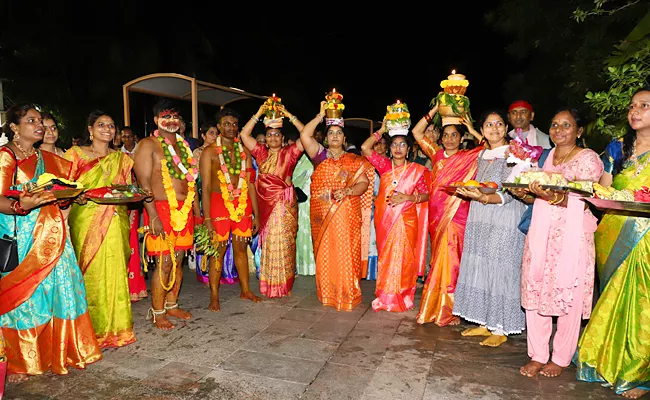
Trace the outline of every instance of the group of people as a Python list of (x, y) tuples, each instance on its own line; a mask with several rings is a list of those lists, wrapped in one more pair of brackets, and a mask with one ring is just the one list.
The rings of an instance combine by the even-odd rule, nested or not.
[[(154, 106), (155, 131), (132, 147), (132, 153), (110, 149), (116, 134), (115, 122), (107, 113), (95, 112), (88, 119), (89, 145), (72, 147), (64, 153), (47, 141), (51, 117), (26, 103), (9, 109), (4, 131), (12, 140), (0, 149), (0, 234), (17, 234), (19, 265), (0, 274), (0, 321), (8, 370), (12, 381), (48, 371), (65, 375), (69, 366), (80, 368), (101, 358), (101, 348), (123, 346), (135, 341), (130, 304), (129, 260), (134, 256), (133, 228), (139, 225), (126, 206), (99, 204), (82, 195), (72, 198), (56, 198), (53, 192), (32, 189), (44, 172), (82, 183), (85, 189), (135, 183), (151, 195), (143, 204), (144, 245), (155, 266), (150, 280), (151, 298), (150, 318), (156, 327), (167, 331), (175, 326), (170, 317), (186, 320), (193, 316), (178, 306), (185, 254), (199, 252), (194, 240), (195, 228), (202, 224), (217, 255), (207, 256), (207, 271), (195, 266), (210, 286), (209, 310), (220, 311), (219, 289), (230, 250), (244, 300), (261, 301), (249, 286), (249, 250), (254, 240), (260, 295), (269, 298), (290, 296), (296, 274), (316, 276), (316, 294), (323, 305), (350, 311), (361, 302), (361, 279), (377, 279), (373, 311), (402, 312), (414, 308), (418, 278), (425, 280), (416, 322), (455, 326), (463, 319), (476, 325), (460, 334), (481, 337), (481, 346), (500, 347), (509, 335), (527, 332), (529, 362), (521, 368), (521, 375), (556, 377), (572, 362), (578, 366), (578, 380), (604, 383), (626, 397), (639, 397), (650, 389), (650, 359), (644, 325), (649, 314), (650, 217), (606, 212), (600, 222), (578, 196), (545, 190), (535, 181), (527, 189), (501, 190), (501, 184), (513, 174), (508, 142), (517, 135), (531, 145), (545, 148), (536, 166), (550, 173), (561, 173), (565, 178), (633, 190), (650, 185), (650, 87), (635, 93), (628, 112), (630, 132), (611, 143), (602, 157), (579, 143), (586, 123), (574, 109), (560, 109), (552, 119), (548, 135), (533, 126), (534, 109), (526, 100), (513, 102), (506, 113), (494, 109), (483, 114), (476, 130), (469, 116), (437, 128), (432, 122), (439, 108), (435, 106), (416, 123), (411, 133), (390, 129), (385, 123), (364, 142), (359, 155), (346, 151), (345, 119), (326, 116), (327, 102), (321, 102), (318, 114), (305, 124), (280, 104), (280, 117), (270, 118), (267, 102), (240, 128), (240, 115), (226, 107), (201, 128), (203, 146), (192, 148), (180, 131), (183, 120), (177, 108), (165, 99)], [(472, 187), (448, 188), (468, 180), (497, 183), (500, 189), (491, 194)], [(594, 309), (592, 305), (596, 269), (602, 293)], [(284, 136), (284, 120), (294, 125), (300, 137)], [(252, 134), (260, 121), (266, 126), (263, 138)], [(460, 145), (467, 134), (475, 138), (475, 146)], [(550, 353), (553, 317), (558, 319)], [(580, 337), (581, 320), (592, 317)], [(20, 194), (6, 195), (11, 188)]]

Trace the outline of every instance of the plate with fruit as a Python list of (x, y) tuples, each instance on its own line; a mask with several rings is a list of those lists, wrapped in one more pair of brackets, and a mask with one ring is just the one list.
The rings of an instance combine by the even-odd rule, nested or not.
[(596, 183), (594, 185), (594, 198), (584, 198), (583, 200), (589, 202), (597, 208), (605, 210), (614, 210), (645, 214), (646, 215), (650, 214), (650, 188), (645, 186), (636, 190), (622, 189), (624, 190), (617, 190), (611, 187), (606, 187)]
[(521, 189), (528, 189), (530, 183), (534, 182), (538, 182), (543, 190), (549, 190), (561, 193), (571, 192), (585, 196), (592, 196), (593, 192), (593, 182), (589, 181), (570, 181), (564, 178), (563, 174), (559, 173), (553, 173), (536, 169), (531, 169), (530, 171), (526, 171), (515, 177), (513, 182), (505, 182), (502, 184), (504, 188)]
[(490, 194), (496, 193), (500, 186), (495, 182), (491, 181), (483, 182), (479, 182), (475, 180), (471, 180), (464, 182), (454, 182), (450, 185), (441, 187), (451, 194), (455, 193), (458, 187), (473, 188), (477, 188), (481, 193)]
[(151, 196), (146, 191), (134, 185), (113, 185), (115, 186), (104, 187), (87, 190), (84, 194), (89, 200), (99, 204), (123, 204), (143, 201)]

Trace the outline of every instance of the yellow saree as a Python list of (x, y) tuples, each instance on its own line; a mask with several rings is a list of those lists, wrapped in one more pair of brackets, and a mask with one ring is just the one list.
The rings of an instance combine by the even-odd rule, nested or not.
[[(132, 328), (133, 324), (127, 272), (127, 261), (130, 256), (128, 211), (126, 206), (102, 205), (90, 201), (83, 205), (73, 204), (69, 217), (71, 238), (85, 281), (89, 312), (101, 348), (123, 346), (135, 342), (135, 337)], [(133, 161), (129, 156), (121, 152), (114, 152), (100, 159), (91, 159), (80, 148), (75, 146), (66, 152), (64, 157), (73, 163), (72, 177), (86, 188), (97, 188), (120, 184), (130, 184)]]

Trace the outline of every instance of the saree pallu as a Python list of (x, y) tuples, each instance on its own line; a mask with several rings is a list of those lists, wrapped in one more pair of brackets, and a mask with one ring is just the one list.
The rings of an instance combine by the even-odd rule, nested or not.
[(258, 201), (260, 226), (259, 245), (257, 252), (260, 256), (259, 288), (261, 294), (271, 298), (289, 295), (293, 287), (296, 265), (295, 259), (296, 253), (296, 236), (298, 225), (298, 215), (297, 200), (294, 188), (290, 180), (295, 166), (302, 153), (295, 144), (284, 147), (276, 152), (270, 152), (265, 146), (258, 144), (252, 153), (258, 164), (258, 178), (256, 182)]
[[(360, 280), (366, 276), (369, 238), (369, 230), (372, 196), (374, 181), (374, 167), (363, 158), (349, 153), (335, 159), (326, 159), (317, 166), (312, 176), (310, 205), (312, 234), (316, 265), (316, 277), (317, 295), (323, 305), (335, 307), (337, 311), (344, 310), (349, 311), (361, 302)], [(368, 188), (362, 196), (346, 196), (340, 201), (333, 200), (333, 191), (353, 186), (365, 174), (369, 182)]]
[[(578, 365), (577, 379), (589, 382), (599, 382), (612, 389), (618, 394), (634, 388), (650, 390), (650, 281), (650, 218), (628, 216), (609, 211), (602, 219), (595, 234), (597, 270), (599, 274), (602, 293), (580, 340), (574, 362)], [(634, 190), (646, 186), (650, 186), (650, 167), (646, 167), (637, 177), (632, 176), (636, 169), (633, 164), (614, 177), (613, 187), (619, 190), (626, 189)], [(641, 164), (649, 157), (650, 153), (646, 153), (638, 158)]]
[[(423, 176), (428, 189), (430, 185), (430, 172), (422, 165), (412, 162), (406, 166), (398, 167), (384, 173), (380, 179), (380, 185), (375, 204), (375, 224), (377, 235), (378, 263), (378, 271), (375, 295), (377, 297), (372, 303), (373, 310), (377, 311), (381, 310), (401, 312), (413, 309), (417, 278), (425, 269), (428, 220), (428, 203), (418, 203), (406, 202), (393, 207), (388, 204), (387, 200), (395, 192), (411, 195), (415, 193), (417, 183)], [(398, 179), (398, 185), (394, 188), (391, 183), (394, 179)]]
[[(23, 216), (17, 216), (19, 266), (11, 272), (0, 277), (0, 325), (4, 337), (9, 373), (36, 375), (51, 371), (56, 374), (67, 374), (69, 366), (81, 368), (102, 358), (89, 315), (83, 278), (70, 241), (66, 234), (66, 223), (57, 205), (46, 205)], [(47, 172), (63, 178), (69, 178), (70, 162), (48, 152), (38, 152), (38, 159), (34, 156), (19, 162), (18, 167), (17, 188), (30, 181), (35, 182), (41, 174)], [(0, 194), (10, 188), (15, 163), (12, 155), (6, 150), (0, 150)], [(0, 214), (0, 235), (7, 234), (13, 235), (14, 217), (10, 215)]]
[[(101, 348), (119, 347), (135, 342), (127, 268), (127, 260), (132, 256), (129, 239), (130, 229), (127, 205), (101, 205), (90, 201), (83, 205), (74, 204), (69, 215), (69, 223), (72, 242), (84, 277), (88, 300), (89, 313)], [(131, 169), (134, 162), (123, 152), (114, 152), (100, 159), (91, 159), (78, 147), (74, 147), (66, 152), (65, 157), (73, 162), (73, 176), (87, 188), (96, 188), (131, 183)]]
[[(298, 204), (298, 229), (296, 237), (296, 269), (298, 275), (315, 275), (315, 264), (310, 222), (310, 201), (308, 200)], [(303, 155), (299, 160), (294, 170), (292, 180), (295, 188), (299, 188), (308, 196), (310, 195), (311, 181), (311, 176), (314, 170), (313, 164), (307, 155)]]
[(138, 230), (140, 223), (140, 218), (141, 214), (139, 210), (129, 210), (129, 220), (130, 228), (129, 235), (130, 255), (128, 261), (128, 274), (130, 298), (132, 302), (136, 302), (147, 297), (147, 289), (141, 264), (140, 246)]
[(432, 173), (432, 181), (429, 202), (429, 232), (431, 240), (431, 255), (430, 270), (424, 286), (420, 308), (417, 318), (417, 323), (421, 324), (433, 322), (440, 326), (444, 326), (458, 318), (452, 315), (454, 300), (454, 294), (459, 273), (460, 261), (463, 248), (465, 227), (470, 203), (456, 196), (448, 194), (441, 187), (457, 181), (463, 182), (473, 178), (476, 174), (478, 163), (478, 155), (485, 148), (481, 146), (468, 151), (460, 150), (449, 158), (445, 158), (444, 151), (439, 151), (427, 137), (419, 143), (423, 151), (431, 158), (433, 164)]

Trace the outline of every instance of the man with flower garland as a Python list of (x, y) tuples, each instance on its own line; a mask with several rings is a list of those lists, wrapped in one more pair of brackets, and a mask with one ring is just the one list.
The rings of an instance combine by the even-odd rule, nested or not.
[(249, 273), (247, 247), (252, 237), (259, 229), (258, 211), (257, 202), (257, 195), (254, 184), (252, 158), (249, 151), (239, 141), (239, 116), (233, 109), (223, 108), (216, 117), (219, 134), (216, 142), (205, 148), (201, 156), (200, 165), (203, 213), (205, 217), (204, 223), (220, 250), (218, 259), (211, 257), (209, 269), (210, 299), (209, 310), (220, 311), (219, 294), (219, 287), (225, 249), (231, 234), (235, 265), (238, 273), (241, 291), (240, 298), (260, 303), (261, 299), (251, 292), (249, 286)]
[[(194, 216), (192, 210), (193, 202), (197, 201), (195, 184), (198, 173), (197, 161), (193, 157), (188, 144), (179, 134), (182, 119), (178, 111), (170, 101), (162, 100), (154, 106), (154, 121), (158, 128), (152, 135), (139, 142), (134, 157), (135, 163), (133, 167), (140, 187), (153, 193), (154, 202), (145, 202), (144, 226), (147, 231), (145, 243), (148, 255), (156, 258), (156, 268), (151, 278), (152, 307), (149, 311), (149, 315), (157, 329), (170, 330), (176, 326), (166, 317), (171, 316), (186, 320), (192, 317), (190, 313), (179, 308), (177, 302), (183, 276), (181, 264), (186, 250), (193, 248)], [(174, 248), (174, 257), (170, 256), (170, 248)]]

